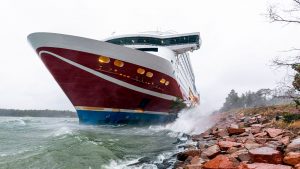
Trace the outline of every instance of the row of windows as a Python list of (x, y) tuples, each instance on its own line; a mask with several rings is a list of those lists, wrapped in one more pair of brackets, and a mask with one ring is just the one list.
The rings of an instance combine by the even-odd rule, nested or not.
[[(153, 77), (153, 73), (149, 71), (148, 72), (144, 71), (146, 70), (142, 68), (138, 68), (137, 71), (137, 73), (143, 75), (144, 75), (145, 73), (146, 77), (151, 78)], [(110, 59), (109, 57), (101, 56), (100, 56), (98, 60), (101, 63), (110, 63)], [(123, 62), (119, 60), (114, 60), (114, 65), (118, 67), (122, 67), (124, 66), (124, 62)], [(160, 81), (160, 83), (165, 84), (167, 86), (169, 85), (169, 81), (166, 81), (163, 77)], [(117, 71), (116, 68), (115, 71)]]
[(192, 35), (188, 36), (184, 36), (171, 38), (162, 38), (144, 37), (128, 37), (112, 39), (107, 41), (107, 42), (120, 45), (134, 45), (138, 44), (143, 45), (151, 45), (166, 46), (173, 45), (186, 44), (190, 44), (194, 43), (199, 44), (199, 36), (197, 35)]

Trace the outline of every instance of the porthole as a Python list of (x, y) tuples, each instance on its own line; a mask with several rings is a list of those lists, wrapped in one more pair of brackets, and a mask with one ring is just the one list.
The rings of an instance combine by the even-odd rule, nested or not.
[(164, 84), (166, 81), (163, 77), (160, 81), (160, 83)]
[(124, 66), (124, 62), (123, 62), (119, 60), (115, 60), (114, 63), (115, 66), (119, 67), (123, 67)]
[(145, 72), (145, 70), (141, 68), (138, 68), (137, 71), (137, 73), (142, 74), (146, 73)]
[(153, 77), (153, 73), (152, 72), (148, 72), (147, 71), (146, 76), (150, 78)]
[(169, 85), (169, 81), (166, 81), (165, 84), (167, 87)]
[(109, 57), (101, 56), (100, 56), (98, 60), (100, 63), (109, 63), (110, 62), (110, 58)]

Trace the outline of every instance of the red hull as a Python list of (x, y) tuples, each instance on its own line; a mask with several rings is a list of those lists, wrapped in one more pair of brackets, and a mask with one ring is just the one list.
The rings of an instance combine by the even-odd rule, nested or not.
[[(182, 94), (176, 80), (169, 76), (157, 71), (151, 69), (143, 68), (154, 73), (154, 77), (150, 78), (138, 74), (137, 70), (140, 66), (132, 63), (124, 62), (125, 66), (121, 68), (114, 66), (112, 61), (108, 64), (102, 64), (98, 62), (99, 55), (92, 54), (68, 49), (45, 47), (37, 48), (37, 52), (46, 51), (51, 53), (41, 53), (40, 56), (42, 60), (57, 82), (75, 107), (79, 106), (103, 108), (124, 109), (144, 111), (163, 112), (170, 112), (173, 100), (165, 99), (127, 88), (120, 84), (115, 83), (99, 77), (53, 56), (52, 53), (88, 68), (111, 77), (146, 90), (167, 95), (173, 96), (177, 98), (182, 98)], [(162, 77), (170, 82), (167, 86), (159, 82)]]

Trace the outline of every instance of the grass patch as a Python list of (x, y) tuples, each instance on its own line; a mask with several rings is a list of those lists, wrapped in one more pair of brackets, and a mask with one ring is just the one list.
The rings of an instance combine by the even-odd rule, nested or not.
[(290, 123), (300, 120), (300, 114), (297, 114), (287, 113), (283, 115), (284, 121), (288, 123)]

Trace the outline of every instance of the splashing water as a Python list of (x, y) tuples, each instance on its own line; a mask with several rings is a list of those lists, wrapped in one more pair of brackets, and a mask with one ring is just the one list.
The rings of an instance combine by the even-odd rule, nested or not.
[(200, 109), (200, 106), (196, 106), (196, 107), (190, 109), (186, 109), (180, 112), (177, 119), (176, 118), (175, 122), (166, 125), (166, 129), (171, 130), (177, 132), (181, 132), (189, 134), (198, 134), (206, 130), (210, 127), (215, 123), (210, 117), (211, 113)]

